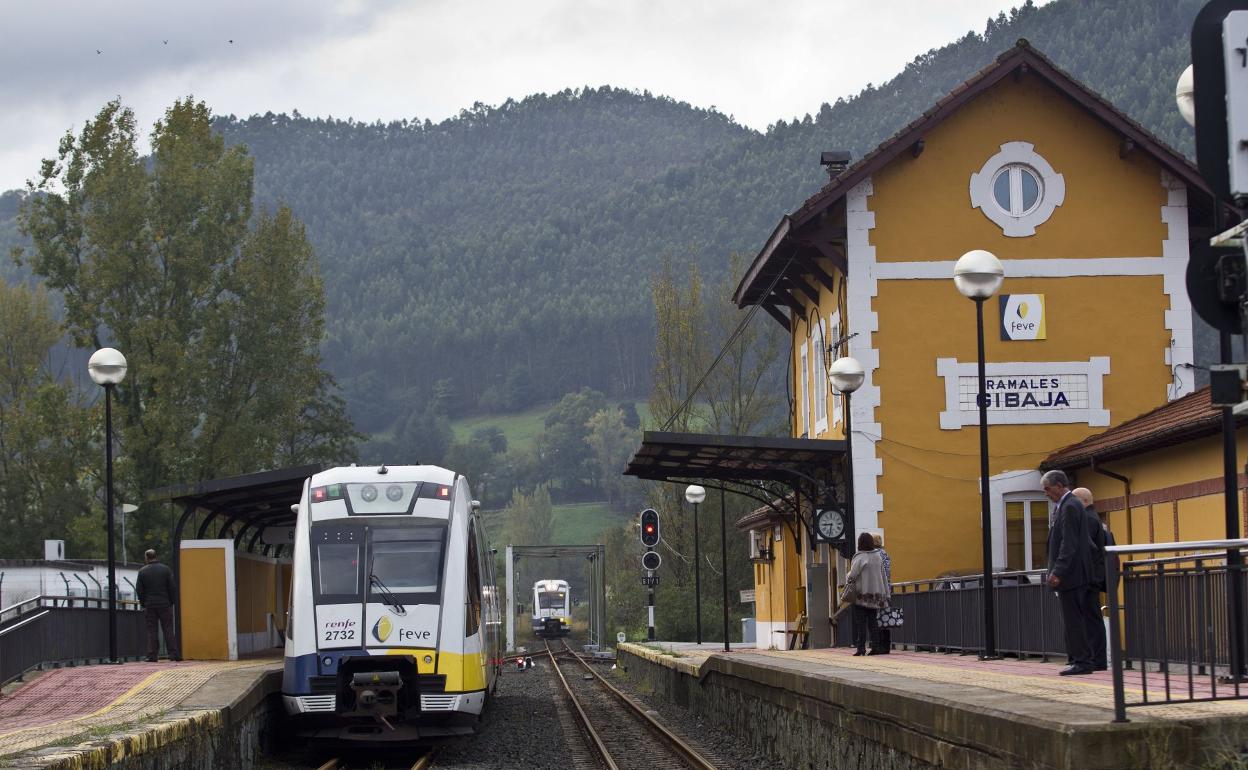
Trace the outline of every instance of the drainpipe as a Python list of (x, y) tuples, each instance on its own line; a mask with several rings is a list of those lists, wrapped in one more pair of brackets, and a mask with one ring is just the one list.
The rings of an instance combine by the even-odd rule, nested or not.
[(1124, 486), (1124, 511), (1126, 515), (1127, 537), (1127, 544), (1133, 544), (1133, 531), (1130, 501), (1131, 493), (1131, 482), (1129, 478), (1123, 475), (1098, 467), (1095, 458), (1090, 459), (1090, 469), (1095, 473), (1120, 481)]

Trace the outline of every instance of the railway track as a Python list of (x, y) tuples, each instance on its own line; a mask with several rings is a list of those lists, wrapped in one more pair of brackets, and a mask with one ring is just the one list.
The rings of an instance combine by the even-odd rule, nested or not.
[(643, 706), (614, 686), (562, 641), (553, 646), (548, 640), (545, 647), (554, 671), (568, 697), (571, 708), (593, 747), (609, 770), (716, 770), (716, 766), (678, 736), (652, 717)]
[[(428, 750), (412, 763), (393, 761), (386, 762), (384, 766), (398, 770), (431, 770), (436, 751)], [(379, 764), (371, 759), (367, 763), (354, 765), (340, 758), (336, 757), (330, 759), (318, 767), (317, 770), (357, 770), (361, 768), (374, 768)]]

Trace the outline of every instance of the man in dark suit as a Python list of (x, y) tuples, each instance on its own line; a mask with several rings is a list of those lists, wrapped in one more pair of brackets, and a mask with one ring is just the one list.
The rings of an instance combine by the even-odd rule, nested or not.
[(1111, 543), (1109, 533), (1103, 525), (1094, 506), (1094, 497), (1089, 489), (1080, 487), (1072, 490), (1072, 494), (1083, 505), (1085, 514), (1085, 524), (1090, 542), (1090, 548), (1092, 563), (1092, 581), (1089, 587), (1087, 633), (1091, 649), (1094, 670), (1107, 670), (1107, 655), (1104, 619), (1101, 613), (1101, 594), (1107, 590), (1106, 556), (1105, 547)]
[(1058, 593), (1061, 604), (1067, 649), (1071, 664), (1059, 673), (1064, 676), (1090, 674), (1095, 670), (1088, 636), (1089, 598), (1092, 580), (1091, 545), (1086, 525), (1086, 517), (1081, 503), (1071, 493), (1068, 476), (1062, 471), (1054, 470), (1045, 474), (1041, 481), (1044, 493), (1056, 506), (1048, 540), (1048, 585)]
[(135, 586), (139, 601), (144, 609), (148, 640), (148, 662), (156, 662), (159, 654), (158, 626), (164, 634), (167, 652), (171, 660), (177, 661), (181, 660), (174, 629), (173, 609), (178, 596), (177, 585), (171, 569), (159, 562), (155, 550), (149, 548), (145, 553), (146, 565), (139, 570)]

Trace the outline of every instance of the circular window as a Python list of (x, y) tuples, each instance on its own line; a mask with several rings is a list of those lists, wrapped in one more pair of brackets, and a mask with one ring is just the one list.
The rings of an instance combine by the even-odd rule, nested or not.
[(1065, 187), (1063, 176), (1055, 171), (1048, 162), (1034, 151), (1033, 145), (1025, 142), (1010, 142), (1000, 146), (1002, 150), (989, 159), (979, 171), (971, 175), (970, 194), (972, 206), (980, 209), (986, 217), (1000, 227), (1006, 237), (1027, 237), (1033, 235), (1037, 226), (1046, 222), (1064, 201)]
[(1003, 212), (1015, 217), (1022, 217), (1034, 211), (1040, 203), (1043, 193), (1043, 184), (1039, 175), (1035, 170), (1024, 164), (1010, 164), (1000, 170), (993, 181), (993, 193), (994, 201)]

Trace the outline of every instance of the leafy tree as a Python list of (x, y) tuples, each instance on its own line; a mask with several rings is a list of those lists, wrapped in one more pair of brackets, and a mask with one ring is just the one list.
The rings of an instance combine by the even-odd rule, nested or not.
[(63, 331), (53, 316), (49, 298), (42, 288), (31, 290), (0, 281), (0, 556), (29, 559), (42, 554), (41, 540), (68, 537), (71, 552), (87, 556), (97, 555), (105, 536), (103, 509), (94, 496), (99, 480), (94, 470), (102, 461), (102, 414), (81, 404), (78, 392), (69, 381), (58, 381), (48, 367), (49, 352)]
[(487, 425), (474, 430), (471, 437), (473, 442), (487, 445), (493, 454), (504, 453), (508, 448), (508, 441), (505, 433), (497, 425)]
[(393, 458), (387, 461), (393, 463), (398, 462), (416, 464), (441, 464), (444, 460), (453, 440), (453, 434), (448, 418), (430, 404), (426, 408), (413, 411), (408, 418), (396, 447), (405, 456), (397, 459)]
[[(124, 450), (119, 457), (120, 486), (131, 500), (154, 487), (271, 467), (278, 462), (302, 462), (349, 449), (355, 438), (328, 375), (320, 369), (320, 344), (323, 333), (323, 294), (313, 252), (302, 226), (285, 206), (252, 220), (253, 163), (243, 146), (228, 147), (213, 130), (207, 105), (189, 99), (176, 102), (152, 130), (150, 160), (138, 156), (134, 115), (118, 101), (109, 102), (77, 135), (67, 134), (30, 184), (18, 220), (32, 247), (22, 257), (63, 299), (67, 330), (79, 347), (115, 346), (128, 356), (128, 378), (116, 388), (119, 430)], [(133, 519), (136, 538), (159, 543), (167, 531), (162, 517), (144, 507)]]
[(589, 448), (600, 488), (606, 493), (608, 501), (622, 508), (627, 501), (639, 498), (636, 480), (622, 475), (629, 458), (639, 443), (641, 433), (625, 425), (622, 411), (617, 408), (599, 410), (587, 423), (588, 433), (585, 440)]
[(590, 429), (588, 424), (592, 417), (606, 407), (606, 397), (601, 393), (589, 388), (583, 388), (576, 392), (566, 394), (547, 415), (544, 422), (544, 432), (538, 437), (537, 445), (542, 461), (546, 464), (550, 478), (558, 482), (565, 493), (573, 494), (584, 485), (595, 486), (596, 472), (591, 461), (586, 440)]
[(526, 494), (518, 490), (514, 491), (511, 502), (504, 511), (505, 531), (504, 543), (521, 545), (545, 545), (553, 542), (553, 509), (549, 489), (545, 486), (540, 486), (531, 494)]
[(640, 429), (641, 425), (641, 420), (636, 408), (635, 402), (629, 401), (621, 401), (618, 406), (625, 426), (632, 429)]

